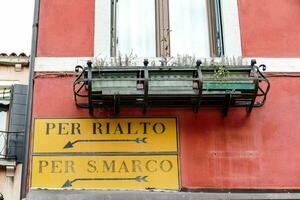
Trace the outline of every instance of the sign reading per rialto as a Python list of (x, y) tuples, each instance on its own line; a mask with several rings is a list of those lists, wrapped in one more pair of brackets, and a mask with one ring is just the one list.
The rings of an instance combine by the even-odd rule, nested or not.
[(168, 189), (179, 189), (179, 183), (178, 170), (177, 125), (176, 118), (107, 118), (103, 119), (35, 119), (34, 124), (34, 138), (32, 164), (31, 179), (31, 187), (36, 188), (44, 188), (55, 189), (59, 188), (98, 189), (143, 189), (147, 188)]
[(41, 153), (78, 152), (162, 152), (177, 152), (177, 141), (176, 118), (120, 118), (116, 119), (35, 119), (34, 130), (34, 153)]

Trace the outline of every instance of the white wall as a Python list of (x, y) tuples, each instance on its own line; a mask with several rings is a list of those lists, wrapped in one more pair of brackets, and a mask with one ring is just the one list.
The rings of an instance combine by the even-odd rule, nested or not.
[(3, 195), (4, 196), (4, 200), (19, 200), (20, 196), (21, 175), (22, 169), (22, 165), (20, 164), (18, 164), (15, 171), (15, 176), (13, 177), (7, 177), (6, 175), (6, 171), (5, 167), (1, 166), (0, 167), (0, 191)]

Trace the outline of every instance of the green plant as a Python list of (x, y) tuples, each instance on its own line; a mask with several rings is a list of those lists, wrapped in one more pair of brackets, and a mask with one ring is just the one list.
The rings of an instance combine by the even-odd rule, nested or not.
[(128, 56), (126, 53), (124, 57), (123, 58), (121, 53), (120, 51), (117, 57), (113, 57), (109, 59), (110, 58), (103, 57), (99, 57), (99, 56), (94, 58), (93, 61), (93, 65), (94, 67), (99, 69), (105, 66), (126, 66), (126, 67), (130, 66), (134, 66), (137, 64), (133, 61), (137, 58), (137, 55), (134, 55), (132, 51), (131, 52)]
[(150, 66), (151, 66), (155, 67), (156, 65), (156, 64), (155, 60), (152, 60), (150, 64)]
[(229, 76), (230, 72), (229, 71), (225, 65), (224, 61), (219, 62), (215, 62), (213, 59), (210, 64), (211, 67), (214, 67), (214, 73), (213, 75), (215, 79), (218, 79), (223, 78)]
[(95, 58), (93, 62), (93, 64), (96, 68), (100, 68), (105, 66), (108, 65), (107, 60), (106, 62), (106, 58)]
[(132, 66), (137, 64), (133, 61), (137, 58), (137, 55), (134, 55), (132, 50), (129, 55), (125, 54), (125, 58), (124, 63), (125, 66)]
[(187, 67), (196, 66), (196, 60), (195, 56), (183, 55), (177, 55), (176, 59), (175, 60), (172, 65), (173, 66), (180, 66)]

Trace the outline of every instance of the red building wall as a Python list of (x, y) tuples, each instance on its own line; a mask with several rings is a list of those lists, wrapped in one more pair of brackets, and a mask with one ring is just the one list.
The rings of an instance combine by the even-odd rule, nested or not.
[(300, 57), (300, 1), (298, 0), (238, 0), (242, 46), (243, 56), (250, 57)]
[(38, 38), (37, 57), (86, 57), (93, 56), (94, 48), (94, 24), (95, 0), (42, 0), (41, 2), (40, 13)]
[[(194, 114), (191, 109), (159, 109), (151, 108), (147, 114), (152, 117), (173, 116), (178, 118), (180, 145), (180, 176), (182, 188), (194, 189), (201, 188), (235, 188), (277, 189), (292, 188), (300, 189), (300, 154), (298, 153), (300, 144), (300, 131), (299, 120), (300, 106), (299, 102), (300, 96), (299, 90), (300, 78), (270, 78), (272, 88), (265, 107), (254, 109), (251, 115), (247, 115), (244, 109), (239, 108), (231, 109), (228, 117), (224, 118), (220, 111), (213, 109), (202, 109), (198, 114)], [(250, 57), (300, 57), (300, 0), (238, 0), (243, 56)], [(94, 16), (95, 4), (94, 0), (41, 0), (40, 18), (38, 38), (38, 57), (78, 57), (93, 56), (94, 47)], [(87, 110), (80, 109), (75, 106), (73, 95), (73, 87), (74, 76), (38, 75), (34, 83), (33, 118), (42, 117), (70, 118), (75, 117), (90, 117)], [(141, 110), (135, 109), (122, 109), (121, 116), (142, 116)], [(111, 117), (111, 111), (97, 111), (95, 117)]]
[[(300, 25), (300, 2), (297, 0), (238, 0), (239, 15), (243, 57), (300, 57)], [(38, 43), (38, 57), (78, 57), (93, 56), (94, 46), (94, 26), (95, 4), (95, 0), (53, 0), (49, 1), (43, 0), (41, 2)]]
[[(193, 189), (198, 188), (270, 188), (274, 189), (293, 188), (300, 188), (300, 156), (298, 152), (300, 144), (300, 131), (299, 120), (300, 106), (299, 102), (300, 96), (299, 90), (300, 78), (271, 78), (272, 89), (268, 98), (267, 104), (263, 107), (254, 109), (251, 115), (247, 115), (243, 108), (231, 109), (228, 117), (224, 118), (218, 109), (202, 109), (198, 114), (194, 114), (191, 109), (159, 109), (151, 108), (147, 114), (152, 117), (173, 116), (178, 117), (180, 144), (180, 175), (183, 188)], [(55, 77), (40, 77), (35, 79), (33, 117), (89, 117), (87, 110), (77, 108), (74, 103), (72, 85), (75, 77)], [(140, 109), (121, 109), (121, 116), (143, 116)], [(97, 112), (96, 117), (106, 117), (111, 116), (111, 112), (107, 111)]]

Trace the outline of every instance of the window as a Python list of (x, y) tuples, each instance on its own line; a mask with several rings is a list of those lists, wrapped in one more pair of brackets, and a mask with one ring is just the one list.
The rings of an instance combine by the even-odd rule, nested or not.
[(24, 134), (26, 118), (26, 106), (28, 86), (24, 85), (15, 84), (8, 89), (0, 86), (0, 158), (13, 159), (19, 162), (23, 162), (23, 154)]
[(1, 111), (0, 114), (0, 158), (1, 158), (5, 157), (6, 153), (6, 149), (7, 133), (5, 132), (3, 132), (7, 130), (7, 112), (3, 111)]
[(132, 53), (136, 54), (140, 57), (171, 56), (181, 55), (185, 54), (192, 55), (199, 57), (222, 56), (224, 54), (223, 50), (222, 31), (221, 9), (220, 0), (142, 0), (112, 0), (112, 45), (111, 52), (112, 56), (116, 56), (119, 52), (124, 55)]
[(133, 51), (135, 51), (135, 53), (139, 53), (139, 56), (144, 57), (148, 56), (155, 57), (155, 5), (153, 0), (119, 0), (117, 8), (116, 26), (117, 40), (117, 52), (121, 52), (128, 55)]
[(185, 1), (179, 0), (172, 0), (169, 2), (170, 24), (171, 33), (170, 31), (171, 51), (172, 55), (182, 54), (186, 54), (198, 56), (209, 57), (210, 55), (209, 40), (208, 21), (207, 2), (202, 0), (189, 0)]
[(8, 116), (8, 112), (10, 100), (10, 96), (11, 90), (6, 88), (7, 87), (2, 87), (4, 88), (0, 88), (0, 158), (4, 158), (6, 156), (7, 138), (7, 130)]

